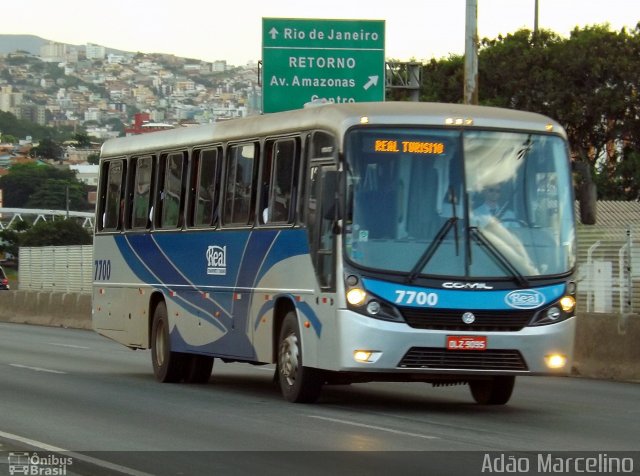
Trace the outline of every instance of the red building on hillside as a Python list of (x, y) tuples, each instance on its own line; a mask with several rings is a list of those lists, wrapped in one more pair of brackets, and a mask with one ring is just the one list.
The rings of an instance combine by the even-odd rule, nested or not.
[(174, 128), (172, 125), (164, 123), (159, 123), (151, 122), (149, 113), (138, 113), (134, 115), (134, 125), (129, 128), (125, 128), (125, 136), (134, 135), (158, 131), (170, 129)]

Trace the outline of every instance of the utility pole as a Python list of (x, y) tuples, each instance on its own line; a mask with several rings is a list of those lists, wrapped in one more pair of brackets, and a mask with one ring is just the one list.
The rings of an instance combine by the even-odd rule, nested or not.
[(539, 22), (538, 24), (539, 18), (539, 0), (535, 0), (535, 4), (534, 23), (534, 36), (537, 36), (538, 32)]
[(466, 16), (465, 39), (465, 60), (464, 83), (464, 104), (478, 104), (478, 57), (477, 22), (477, 0), (466, 0)]

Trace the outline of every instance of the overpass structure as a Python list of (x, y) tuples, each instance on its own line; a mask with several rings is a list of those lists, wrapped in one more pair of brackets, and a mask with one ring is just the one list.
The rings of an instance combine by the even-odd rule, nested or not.
[(93, 228), (95, 217), (95, 212), (85, 212), (61, 210), (39, 209), (5, 208), (0, 207), (0, 231), (9, 228), (17, 221), (25, 221), (25, 217), (35, 217), (32, 222), (34, 224), (43, 221), (72, 218), (81, 220), (83, 227), (89, 228)]

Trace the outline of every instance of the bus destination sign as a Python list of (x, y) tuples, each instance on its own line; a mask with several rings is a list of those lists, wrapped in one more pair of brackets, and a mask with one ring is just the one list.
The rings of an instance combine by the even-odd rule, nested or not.
[(376, 139), (373, 146), (374, 152), (406, 153), (419, 154), (432, 154), (437, 155), (445, 153), (445, 144), (441, 142), (409, 141), (404, 141), (381, 139)]
[(263, 112), (268, 113), (301, 108), (306, 103), (318, 100), (341, 103), (384, 100), (385, 86), (384, 34), (385, 20), (347, 20), (263, 18), (262, 45), (262, 74)]

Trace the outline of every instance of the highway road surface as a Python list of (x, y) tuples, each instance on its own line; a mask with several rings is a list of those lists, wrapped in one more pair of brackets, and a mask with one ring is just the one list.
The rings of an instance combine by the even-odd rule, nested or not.
[(507, 406), (476, 406), (466, 386), (436, 388), (423, 383), (375, 383), (327, 387), (317, 404), (305, 405), (286, 403), (272, 382), (274, 367), (216, 362), (208, 385), (158, 384), (153, 378), (149, 351), (131, 351), (90, 331), (0, 323), (0, 474), (19, 474), (22, 469), (49, 474), (134, 474), (138, 475), (263, 474), (489, 474), (513, 469), (532, 474), (577, 474), (589, 463), (602, 474), (617, 474), (640, 473), (640, 383), (591, 380), (578, 378), (525, 377), (517, 379), (513, 397)]

